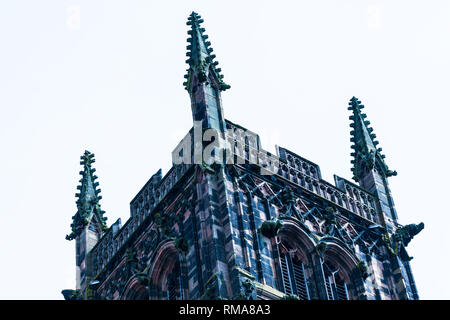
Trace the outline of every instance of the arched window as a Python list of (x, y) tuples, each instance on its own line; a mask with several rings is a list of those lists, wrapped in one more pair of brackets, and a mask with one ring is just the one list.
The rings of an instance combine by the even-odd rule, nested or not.
[(327, 294), (329, 300), (349, 300), (349, 295), (347, 287), (347, 283), (345, 282), (340, 269), (329, 262), (324, 262), (323, 267), (325, 279), (325, 283)]
[(145, 287), (141, 286), (134, 288), (134, 291), (130, 293), (130, 296), (126, 299), (129, 300), (149, 300), (149, 295), (148, 291)]
[(288, 295), (296, 295), (302, 300), (309, 300), (310, 298), (307, 282), (305, 270), (305, 265), (302, 259), (296, 250), (290, 250), (281, 243), (279, 246), (280, 265), (283, 288), (284, 293)]
[(148, 287), (139, 282), (137, 278), (133, 278), (128, 284), (127, 286), (122, 297), (123, 300), (149, 300), (150, 297)]
[(167, 275), (166, 282), (166, 288), (167, 300), (183, 300), (183, 294), (182, 283), (181, 270), (179, 261), (179, 259), (173, 267), (172, 271)]
[(176, 249), (173, 241), (169, 241), (160, 246), (152, 262), (152, 268), (149, 274), (152, 281), (151, 299), (160, 300), (180, 300), (185, 299), (184, 275), (182, 265), (180, 262), (180, 256)]

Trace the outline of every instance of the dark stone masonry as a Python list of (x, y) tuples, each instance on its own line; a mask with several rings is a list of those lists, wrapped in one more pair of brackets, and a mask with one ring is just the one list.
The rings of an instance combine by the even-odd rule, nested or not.
[[(276, 156), (264, 151), (258, 135), (224, 118), (220, 93), (230, 88), (224, 81), (199, 15), (193, 12), (188, 19), (188, 69), (184, 85), (190, 96), (194, 125), (173, 153), (173, 166), (165, 175), (159, 170), (152, 176), (130, 203), (131, 216), (123, 226), (120, 219), (108, 227), (104, 211), (100, 207), (100, 191), (93, 166), (95, 155), (87, 151), (80, 157), (83, 168), (77, 195), (77, 210), (67, 239), (76, 242), (76, 290), (62, 290), (65, 299), (308, 299), (335, 300), (370, 299), (419, 299), (409, 262), (411, 258), (405, 250), (411, 239), (424, 228), (423, 224), (400, 226), (387, 179), (397, 173), (388, 168), (359, 100), (353, 96), (349, 103), (354, 183), (335, 175), (334, 184), (323, 180), (318, 165), (282, 147), (278, 147)], [(212, 159), (204, 156), (209, 144), (213, 146)]]

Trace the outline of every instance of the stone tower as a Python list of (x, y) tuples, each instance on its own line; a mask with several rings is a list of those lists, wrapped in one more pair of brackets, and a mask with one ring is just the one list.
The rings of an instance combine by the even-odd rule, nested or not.
[(79, 197), (69, 240), (76, 239), (78, 276), (76, 290), (63, 290), (66, 299), (317, 299), (328, 300), (371, 299), (418, 299), (406, 248), (412, 238), (424, 225), (399, 225), (387, 179), (396, 173), (388, 169), (359, 101), (355, 97), (350, 100), (354, 178), (359, 185), (337, 176), (333, 184), (322, 179), (320, 168), (317, 164), (285, 148), (278, 147), (276, 156), (264, 150), (258, 135), (226, 119), (223, 112), (221, 93), (230, 87), (225, 83), (199, 15), (193, 12), (188, 19), (188, 68), (184, 85), (191, 99), (193, 126), (173, 152), (173, 166), (164, 176), (159, 169), (145, 184), (130, 203), (131, 216), (122, 227), (120, 220), (106, 229), (92, 170), (93, 155), (87, 152), (81, 157), (84, 168)]
[(101, 191), (98, 187), (99, 183), (95, 181), (98, 177), (93, 173), (97, 170), (91, 166), (95, 161), (94, 155), (87, 150), (81, 157), (81, 164), (84, 170), (80, 172), (81, 177), (80, 184), (77, 188), (79, 192), (75, 194), (76, 198), (77, 210), (76, 214), (72, 217), (73, 221), (71, 225), (71, 233), (65, 237), (68, 240), (75, 240), (76, 250), (76, 288), (81, 295), (81, 292), (86, 299), (86, 289), (90, 280), (87, 270), (87, 257), (89, 253), (101, 238), (103, 234), (107, 229), (106, 222), (107, 218), (103, 216), (104, 212), (101, 208), (99, 202), (102, 197), (99, 195)]

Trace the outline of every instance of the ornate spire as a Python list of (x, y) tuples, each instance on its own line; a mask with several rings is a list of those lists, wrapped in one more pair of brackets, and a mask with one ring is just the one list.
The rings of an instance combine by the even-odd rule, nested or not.
[(360, 111), (365, 107), (356, 97), (352, 97), (349, 103), (348, 109), (354, 113), (348, 118), (351, 120), (350, 127), (352, 127), (350, 140), (354, 144), (350, 147), (355, 150), (350, 155), (355, 158), (350, 162), (354, 165), (352, 169), (353, 175), (353, 179), (358, 182), (361, 177), (361, 165), (364, 165), (368, 169), (373, 169), (375, 165), (388, 177), (397, 175), (397, 171), (390, 171), (384, 160), (385, 156), (381, 154), (382, 148), (377, 148), (379, 142), (375, 140), (376, 136), (373, 132), (373, 128), (369, 127), (371, 121), (365, 120), (367, 118), (366, 114)]
[(220, 68), (217, 68), (218, 62), (214, 60), (216, 56), (212, 54), (213, 50), (206, 34), (204, 34), (205, 29), (201, 27), (201, 23), (204, 21), (201, 16), (194, 12), (192, 12), (188, 19), (187, 25), (191, 25), (191, 29), (187, 32), (190, 37), (186, 40), (189, 44), (187, 47), (187, 56), (189, 57), (186, 61), (189, 65), (189, 69), (187, 69), (187, 73), (184, 77), (188, 80), (182, 84), (187, 88), (185, 89), (189, 91), (194, 72), (197, 76), (200, 83), (208, 81), (208, 75), (212, 75), (217, 82), (219, 91), (223, 91), (231, 87), (222, 80), (223, 76)]
[(84, 166), (84, 170), (79, 172), (82, 177), (80, 180), (80, 185), (76, 187), (81, 192), (74, 194), (77, 198), (76, 204), (77, 204), (77, 213), (72, 217), (73, 221), (71, 225), (72, 233), (66, 236), (67, 240), (75, 239), (82, 231), (85, 226), (89, 224), (89, 223), (95, 215), (98, 224), (98, 228), (102, 231), (106, 230), (107, 228), (106, 222), (107, 218), (103, 217), (104, 211), (102, 211), (99, 202), (102, 197), (98, 194), (102, 191), (98, 187), (99, 183), (94, 181), (98, 178), (94, 173), (97, 170), (91, 166), (95, 161), (94, 154), (87, 151), (81, 156), (81, 160), (80, 164)]

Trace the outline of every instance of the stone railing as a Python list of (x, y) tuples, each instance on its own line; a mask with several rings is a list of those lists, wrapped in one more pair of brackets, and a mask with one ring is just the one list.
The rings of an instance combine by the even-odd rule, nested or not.
[(134, 212), (122, 228), (114, 233), (111, 227), (93, 249), (90, 253), (92, 259), (94, 275), (105, 267), (105, 266), (122, 247), (150, 213), (164, 198), (167, 194), (180, 179), (184, 174), (192, 165), (174, 165), (165, 176), (161, 179), (157, 185), (148, 182), (133, 200), (131, 204)]
[(341, 189), (324, 180), (315, 178), (290, 166), (286, 163), (281, 163), (278, 174), (287, 180), (304, 188), (350, 211), (355, 214), (375, 223), (379, 223), (377, 217), (377, 210), (374, 196), (362, 189), (351, 186), (349, 182), (346, 182), (344, 191)]
[(299, 156), (292, 152), (282, 147), (278, 147), (278, 154), (280, 155), (280, 159), (283, 159), (288, 166), (307, 175), (317, 179), (321, 179), (320, 167), (316, 164), (304, 158)]
[(283, 153), (283, 157), (278, 157), (262, 149), (255, 148), (250, 145), (246, 145), (242, 150), (236, 149), (234, 154), (243, 161), (256, 164), (265, 168), (271, 174), (277, 175), (322, 197), (348, 210), (357, 215), (375, 223), (379, 223), (377, 216), (377, 210), (374, 196), (365, 190), (344, 179), (340, 178), (344, 181), (343, 186), (338, 187), (322, 179), (319, 166), (310, 161), (296, 155), (288, 150), (283, 148), (279, 148)]

